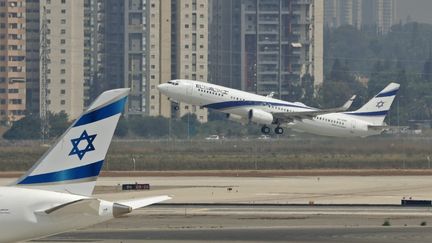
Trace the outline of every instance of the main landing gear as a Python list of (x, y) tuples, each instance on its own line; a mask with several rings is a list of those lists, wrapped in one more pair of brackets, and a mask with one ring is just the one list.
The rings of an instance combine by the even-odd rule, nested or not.
[(275, 131), (276, 134), (280, 135), (284, 133), (284, 129), (282, 127), (278, 126), (277, 126), (274, 131)]
[(266, 126), (265, 124), (263, 127), (262, 125), (261, 132), (264, 134), (269, 134), (270, 132), (270, 127)]
[[(267, 135), (268, 134), (269, 134), (271, 130), (270, 127), (269, 127), (265, 125), (263, 127), (262, 125), (261, 131), (262, 133)], [(282, 127), (278, 126), (274, 129), (275, 134), (276, 134), (280, 135), (284, 133), (284, 129)]]

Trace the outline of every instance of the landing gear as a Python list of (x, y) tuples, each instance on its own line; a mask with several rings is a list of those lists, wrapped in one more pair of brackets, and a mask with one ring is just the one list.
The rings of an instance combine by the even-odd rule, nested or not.
[(270, 127), (264, 125), (263, 127), (262, 125), (261, 132), (264, 134), (269, 134), (270, 132)]
[(284, 129), (281, 127), (277, 126), (274, 131), (275, 131), (275, 133), (279, 135), (284, 133)]

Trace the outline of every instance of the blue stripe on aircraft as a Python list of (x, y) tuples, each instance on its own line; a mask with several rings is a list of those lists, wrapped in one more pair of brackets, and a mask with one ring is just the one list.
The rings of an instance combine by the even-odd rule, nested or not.
[(316, 109), (304, 106), (303, 106), (288, 104), (270, 102), (260, 101), (225, 101), (227, 102), (222, 102), (209, 104), (202, 106), (204, 107), (218, 110), (219, 109), (224, 109), (236, 107), (247, 106), (265, 106), (269, 105), (274, 106), (282, 106), (289, 107), (302, 108), (306, 109), (315, 110)]
[(397, 93), (399, 89), (395, 89), (397, 90), (394, 90), (382, 93), (380, 93), (375, 97), (384, 97), (395, 96)]
[(60, 171), (42, 174), (32, 176), (28, 176), (18, 183), (19, 185), (29, 184), (50, 183), (61, 182), (71, 180), (81, 179), (98, 176), (102, 167), (104, 161), (103, 160), (94, 163), (78, 167)]
[(388, 111), (389, 110), (385, 110), (385, 111), (366, 112), (361, 112), (345, 113), (346, 114), (350, 115), (363, 116), (383, 116), (387, 115)]
[(124, 108), (127, 98), (128, 97), (125, 97), (117, 101), (99, 109), (90, 112), (80, 117), (74, 125), (74, 127), (80, 126), (95, 122), (104, 119), (122, 112)]

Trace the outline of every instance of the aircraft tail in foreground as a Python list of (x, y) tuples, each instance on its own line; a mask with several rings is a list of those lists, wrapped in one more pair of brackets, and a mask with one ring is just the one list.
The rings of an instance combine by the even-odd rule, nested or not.
[(88, 196), (91, 195), (95, 185), (96, 179), (102, 167), (105, 157), (113, 136), (117, 123), (124, 108), (129, 89), (118, 89), (105, 92), (96, 99), (86, 112), (81, 115), (60, 138), (39, 160), (29, 171), (16, 182), (16, 185), (54, 191)]

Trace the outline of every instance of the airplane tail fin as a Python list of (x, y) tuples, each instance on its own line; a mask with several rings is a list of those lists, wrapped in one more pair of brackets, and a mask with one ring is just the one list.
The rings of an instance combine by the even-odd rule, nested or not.
[(382, 125), (386, 116), (389, 111), (399, 89), (400, 85), (396, 83), (391, 83), (385, 87), (385, 88), (359, 109), (355, 111), (345, 113), (347, 114), (355, 116), (359, 119), (370, 123), (374, 125)]
[(14, 184), (14, 186), (21, 186), (88, 196), (92, 194), (96, 181), (101, 169), (119, 119), (124, 108), (129, 90), (125, 88), (107, 91), (101, 94), (90, 106), (69, 128), (57, 141), (39, 160), (31, 169)]

